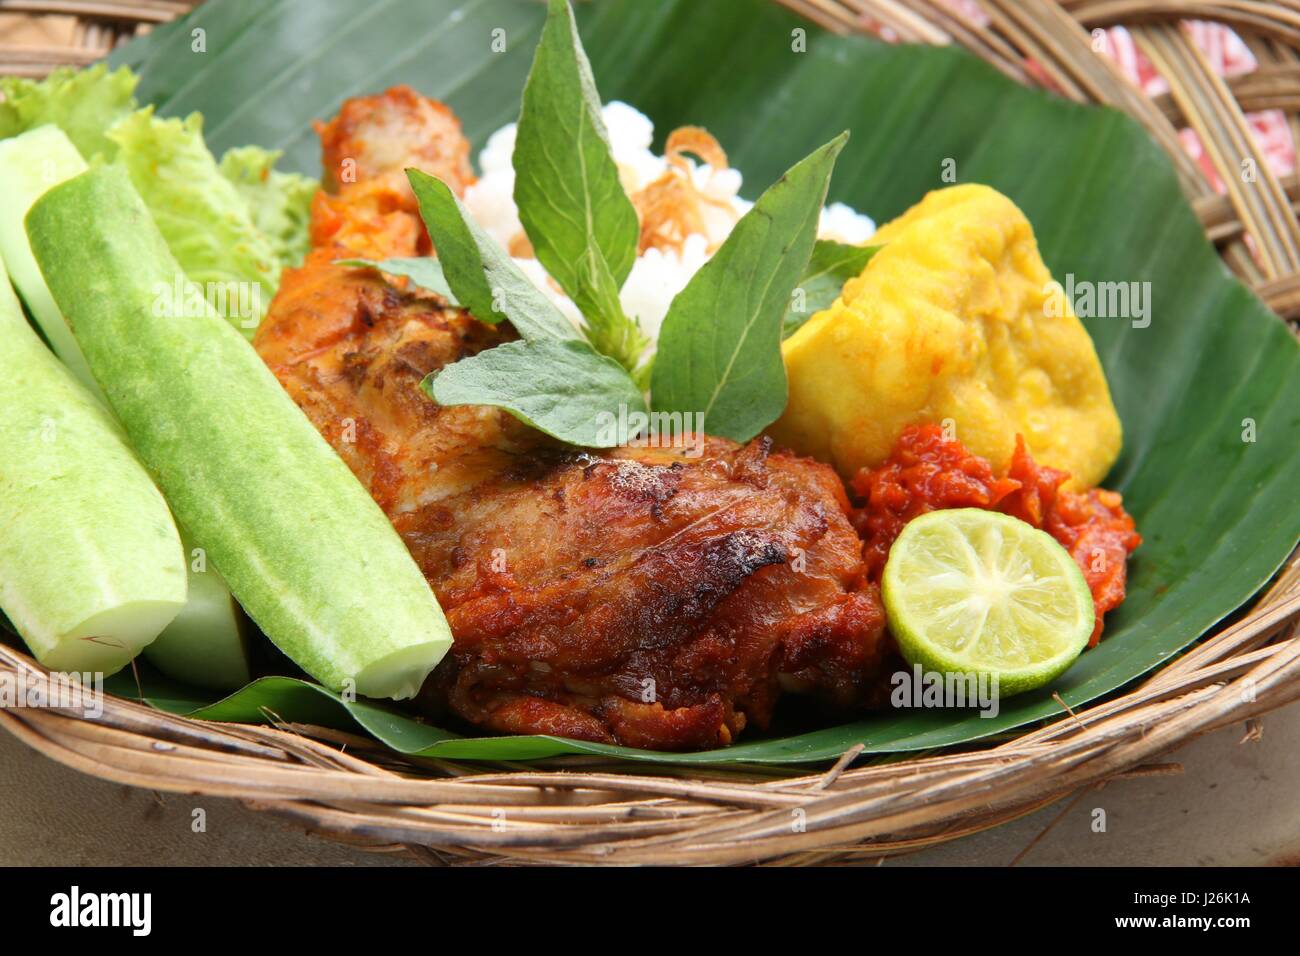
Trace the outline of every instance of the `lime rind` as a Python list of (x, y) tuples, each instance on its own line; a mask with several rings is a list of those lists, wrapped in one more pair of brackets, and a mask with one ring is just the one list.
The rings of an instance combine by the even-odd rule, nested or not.
[(1070, 554), (1053, 537), (1009, 515), (977, 509), (954, 509), (930, 512), (909, 522), (893, 545), (882, 580), (882, 594), (891, 630), (906, 661), (930, 671), (996, 676), (1001, 697), (1044, 686), (1065, 671), (1084, 649), (1093, 630), (1095, 609), (1085, 578)]

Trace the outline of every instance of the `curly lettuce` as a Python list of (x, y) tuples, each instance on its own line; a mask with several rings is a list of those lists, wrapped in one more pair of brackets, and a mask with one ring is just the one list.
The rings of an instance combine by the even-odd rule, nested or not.
[(202, 288), (211, 305), (251, 338), (278, 285), (281, 263), (271, 240), (254, 225), (252, 212), (237, 186), (221, 174), (218, 164), (202, 138), (202, 117), (196, 113), (182, 119), (157, 117), (150, 106), (124, 117), (106, 133), (117, 146), (117, 162), (123, 165), (187, 277)]
[(282, 268), (298, 264), (307, 251), (310, 203), (318, 184), (310, 178), (273, 169), (280, 153), (252, 146), (229, 150), (219, 164), (206, 145), (199, 113), (182, 119), (156, 117), (151, 106), (140, 109), (133, 96), (138, 79), (126, 66), (110, 72), (102, 63), (80, 71), (61, 68), (42, 81), (10, 77), (0, 79), (0, 140), (43, 125), (59, 127), (87, 161), (123, 164), (189, 281), (200, 285), (211, 305), (251, 339), (277, 287)]
[(281, 155), (280, 151), (267, 150), (257, 146), (231, 148), (222, 157), (219, 167), (221, 174), (236, 186), (249, 208), (255, 225), (270, 241), (282, 264), (292, 267), (300, 264), (310, 247), (308, 229), (312, 199), (320, 183), (300, 174), (278, 171), (273, 168)]
[(0, 139), (8, 138), (42, 125), (58, 125), (88, 162), (98, 156), (111, 159), (115, 147), (105, 135), (108, 128), (137, 108), (134, 93), (138, 79), (126, 66), (110, 72), (104, 64), (97, 64), (82, 71), (60, 67), (42, 81), (12, 76), (0, 77), (0, 93), (4, 94), (0, 107)]

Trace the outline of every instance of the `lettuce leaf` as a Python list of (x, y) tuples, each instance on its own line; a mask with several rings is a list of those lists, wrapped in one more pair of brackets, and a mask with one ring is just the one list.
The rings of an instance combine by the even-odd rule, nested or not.
[(213, 307), (251, 339), (278, 285), (281, 263), (275, 243), (255, 225), (249, 204), (238, 187), (223, 175), (202, 137), (202, 118), (197, 112), (183, 119), (155, 117), (150, 106), (126, 116), (106, 134), (118, 146), (117, 161), (123, 165), (189, 280), (200, 285)]
[(115, 145), (106, 138), (108, 128), (135, 109), (134, 91), (139, 79), (127, 68), (122, 67), (110, 73), (104, 64), (97, 64), (81, 71), (65, 68), (57, 69), (42, 81), (10, 76), (0, 78), (0, 93), (4, 94), (0, 107), (0, 139), (14, 136), (41, 125), (51, 124), (60, 127), (88, 162), (97, 155), (112, 158)]
[(250, 338), (269, 305), (283, 267), (300, 263), (309, 247), (308, 230), (311, 200), (319, 184), (305, 177), (273, 169), (280, 153), (252, 146), (229, 150), (219, 165), (203, 139), (201, 115), (194, 114), (183, 120), (156, 118), (151, 107), (139, 109), (133, 95), (139, 79), (125, 66), (111, 72), (101, 63), (83, 70), (59, 69), (40, 82), (16, 77), (0, 77), (0, 139), (11, 138), (38, 126), (53, 125), (63, 131), (86, 160), (123, 163), (189, 280), (201, 286), (210, 304)]
[(256, 146), (231, 148), (222, 157), (219, 168), (222, 175), (236, 186), (249, 208), (254, 224), (271, 243), (282, 265), (298, 266), (310, 249), (308, 228), (312, 198), (320, 185), (318, 181), (299, 174), (277, 171), (273, 167), (283, 153)]

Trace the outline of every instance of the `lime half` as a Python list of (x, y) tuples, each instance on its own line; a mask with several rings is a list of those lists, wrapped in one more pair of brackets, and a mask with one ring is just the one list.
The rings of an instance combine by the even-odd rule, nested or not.
[(891, 629), (907, 662), (931, 672), (996, 675), (1002, 697), (1043, 686), (1065, 671), (1086, 646), (1094, 626), (1094, 604), (1082, 572), (1066, 550), (1052, 536), (1008, 515), (977, 509), (957, 509), (929, 512), (908, 523), (893, 545), (883, 575), (882, 594)]

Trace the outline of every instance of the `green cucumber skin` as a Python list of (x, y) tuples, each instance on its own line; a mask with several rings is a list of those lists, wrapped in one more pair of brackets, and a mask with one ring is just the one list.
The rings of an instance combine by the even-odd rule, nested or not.
[[(320, 682), (334, 690), (348, 689), (366, 667), (400, 651), (427, 646), (429, 671), (452, 643), (449, 629), (428, 584), (385, 515), (290, 398), (241, 333), (206, 307), (194, 316), (155, 315), (158, 289), (174, 288), (181, 271), (123, 169), (103, 165), (54, 188), (35, 204), (26, 222), (35, 256), (101, 387), (182, 525), (200, 542), (247, 613), (286, 654)], [(395, 688), (368, 691), (381, 696), (410, 696), (423, 675), (416, 674)]]
[[(0, 547), (0, 603), (39, 661), (59, 670), (115, 672), (157, 635), (186, 602), (186, 566), (179, 536), (165, 501), (129, 448), (118, 424), (49, 351), (28, 324), (0, 266), (0, 387)], [(88, 621), (116, 612), (133, 619), (112, 642), (82, 642)]]
[[(108, 403), (93, 376), (68, 325), (49, 292), (29, 245), (23, 221), (32, 204), (51, 187), (85, 171), (88, 167), (78, 150), (58, 126), (42, 126), (0, 142), (0, 181), (7, 186), (0, 194), (0, 256), (8, 268), (13, 282), (58, 358), (106, 409)], [(171, 676), (201, 685), (233, 690), (249, 680), (242, 613), (217, 575), (201, 575), (190, 571), (187, 606), (145, 649), (150, 660)]]
[(0, 142), (0, 181), (6, 185), (0, 192), (0, 257), (4, 260), (13, 282), (55, 353), (85, 387), (98, 399), (102, 396), (66, 322), (53, 301), (34, 260), (23, 227), (23, 219), (32, 204), (52, 186), (84, 171), (88, 167), (77, 149), (62, 131), (53, 126), (41, 126)]

